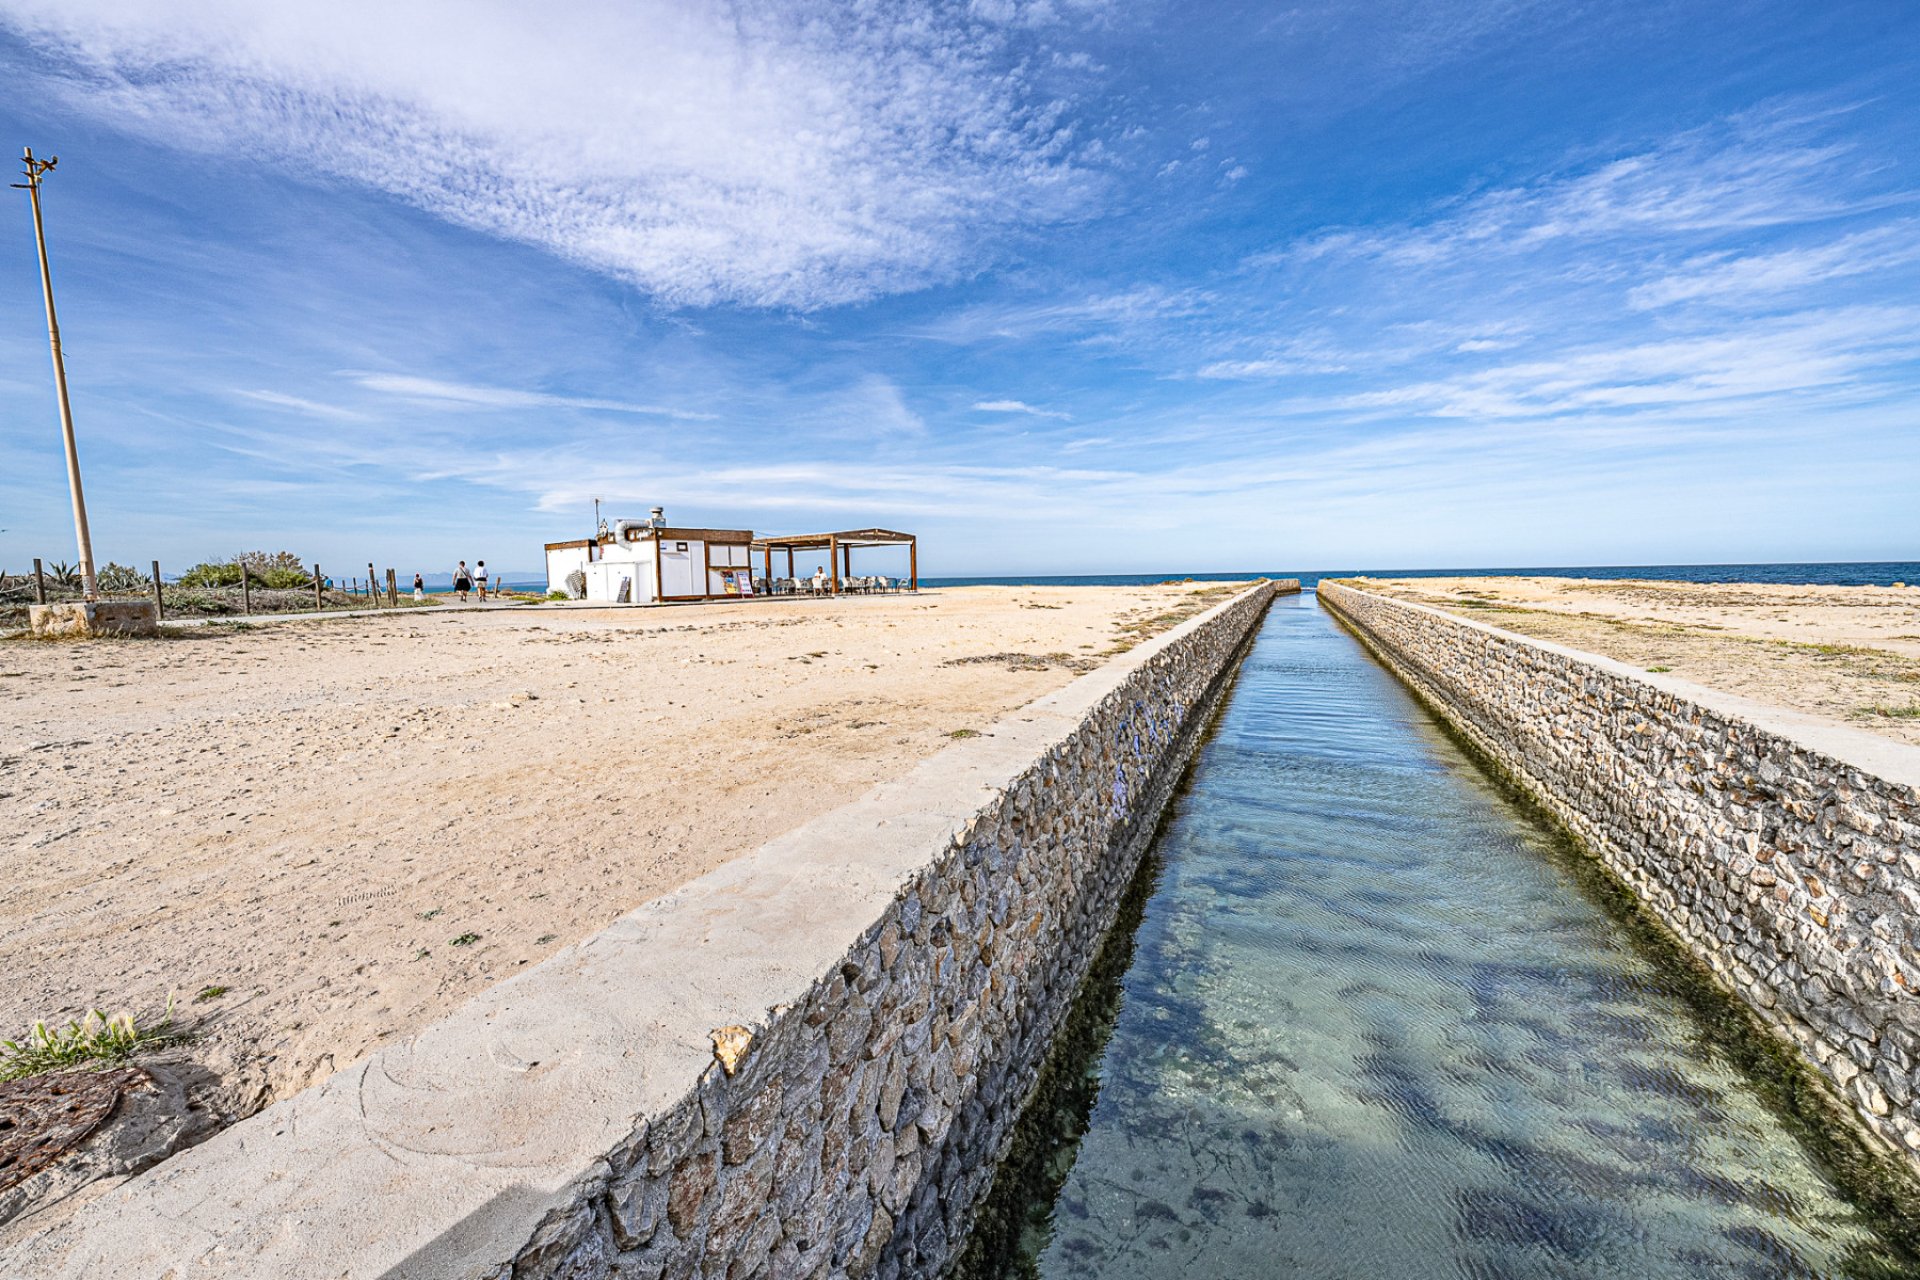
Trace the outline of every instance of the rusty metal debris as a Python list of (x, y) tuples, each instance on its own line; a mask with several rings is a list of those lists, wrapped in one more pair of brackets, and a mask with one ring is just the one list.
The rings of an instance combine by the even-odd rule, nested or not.
[(0, 1192), (54, 1165), (86, 1141), (113, 1114), (127, 1088), (152, 1084), (150, 1075), (140, 1067), (124, 1066), (101, 1072), (68, 1072), (0, 1083)]

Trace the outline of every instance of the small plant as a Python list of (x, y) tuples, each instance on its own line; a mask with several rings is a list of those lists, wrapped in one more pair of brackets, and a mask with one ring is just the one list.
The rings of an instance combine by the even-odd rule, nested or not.
[(223, 985), (210, 985), (201, 989), (194, 998), (194, 1003), (205, 1003), (219, 998), (228, 992), (229, 988)]
[(537, 944), (545, 944), (555, 940), (558, 935), (549, 933), (540, 936), (536, 941)]
[(414, 954), (413, 959), (417, 961), (423, 959), (430, 957), (432, 953), (429, 949), (423, 947), (418, 949)]
[(158, 1047), (184, 1038), (172, 1029), (173, 1002), (171, 998), (158, 1025), (140, 1029), (129, 1012), (110, 1016), (95, 1008), (62, 1029), (51, 1029), (43, 1022), (36, 1022), (23, 1040), (0, 1041), (0, 1081), (13, 1080), (94, 1063), (108, 1064), (126, 1061), (142, 1048)]
[(443, 908), (437, 907), (427, 911), (419, 913), (418, 918), (424, 921), (429, 921), (442, 914)]
[(1649, 673), (1666, 673), (1672, 670), (1671, 666), (1658, 665), (1645, 668)]
[(467, 947), (480, 940), (480, 935), (472, 932), (466, 932), (450, 940), (450, 945), (457, 947)]
[(960, 740), (981, 737), (980, 732), (973, 729), (963, 728), (950, 731), (946, 735), (949, 739)]
[(1862, 714), (1876, 717), (1894, 719), (1920, 719), (1920, 703), (1901, 706), (1886, 704), (1874, 704), (1860, 709)]

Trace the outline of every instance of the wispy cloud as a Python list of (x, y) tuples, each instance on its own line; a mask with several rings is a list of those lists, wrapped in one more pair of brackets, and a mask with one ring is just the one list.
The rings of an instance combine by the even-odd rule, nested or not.
[(343, 422), (365, 421), (367, 416), (359, 412), (338, 406), (268, 390), (235, 389), (232, 394), (240, 397), (322, 419)]
[(1339, 402), (1351, 409), (1392, 409), (1436, 416), (1490, 420), (1615, 411), (1632, 413), (1814, 392), (1859, 390), (1861, 375), (1920, 357), (1920, 310), (1908, 307), (1862, 307), (1751, 322), (1707, 334), (1664, 340), (1569, 349), (1551, 358), (1502, 364), (1455, 377), (1354, 394)]
[(1871, 188), (1856, 180), (1873, 167), (1849, 143), (1824, 140), (1819, 130), (1827, 114), (1774, 109), (1746, 113), (1676, 135), (1660, 143), (1524, 185), (1501, 187), (1439, 206), (1428, 220), (1384, 227), (1325, 231), (1253, 260), (1259, 265), (1345, 257), (1368, 258), (1403, 267), (1429, 267), (1473, 258), (1527, 252), (1552, 242), (1745, 230), (1809, 222), (1911, 203), (1915, 193)]
[(975, 402), (971, 407), (974, 411), (996, 413), (1019, 414), (1052, 419), (1070, 420), (1070, 415), (1062, 412), (1043, 409), (1018, 400), (1002, 399)]
[(1920, 261), (1920, 223), (1906, 218), (1826, 242), (1767, 253), (1743, 254), (1727, 251), (1694, 256), (1663, 277), (1631, 289), (1627, 299), (1637, 308), (1656, 308), (1677, 303), (1699, 301), (1729, 305), (1747, 305), (1757, 297), (1784, 294), (1826, 282), (1878, 272)]
[[(1073, 215), (1092, 188), (1093, 176), (1072, 158), (1077, 135), (1057, 97), (1030, 84), (1011, 28), (1038, 22), (1031, 6), (902, 5), (882, 10), (811, 0), (726, 5), (715, 0), (581, 0), (557, 14), (551, 7), (467, 4), (454, 0), (366, 0), (262, 6), (242, 0), (6, 0), (0, 20), (39, 52), (36, 74), (70, 109), (177, 146), (245, 155), (302, 172), (366, 184), (450, 221), (531, 244), (634, 283), (670, 303), (739, 302), (804, 309), (844, 303), (957, 275), (986, 253), (998, 228)], [(1078, 6), (1047, 6), (1056, 23)]]
[(1143, 285), (1128, 289), (1033, 303), (990, 303), (966, 307), (912, 331), (912, 336), (960, 344), (1024, 339), (1047, 333), (1108, 335), (1143, 326), (1194, 316), (1206, 310), (1212, 300), (1205, 289)]
[(355, 374), (355, 381), (365, 389), (414, 401), (475, 408), (510, 409), (545, 407), (579, 409), (664, 417), (685, 420), (713, 420), (715, 414), (602, 398), (570, 396), (445, 381), (409, 375)]

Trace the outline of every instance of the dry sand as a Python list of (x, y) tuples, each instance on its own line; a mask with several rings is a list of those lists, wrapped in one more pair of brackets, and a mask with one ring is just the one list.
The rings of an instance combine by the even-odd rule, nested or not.
[(1097, 664), (1100, 659), (1238, 589), (1207, 587), (955, 589), (924, 595), (637, 610), (502, 610), (197, 628), (160, 640), (67, 644), (0, 642), (0, 798), (14, 822), (0, 854), (0, 1037), (95, 1007), (152, 1016), (173, 992), (197, 1036), (186, 1052), (218, 1076), (206, 1099), (228, 1121), (300, 1088), (650, 899), (830, 809)]
[(1444, 608), (1491, 625), (1673, 674), (1701, 685), (1840, 721), (1905, 742), (1920, 744), (1920, 587), (1854, 587), (1628, 581), (1534, 577), (1367, 579), (1369, 588)]

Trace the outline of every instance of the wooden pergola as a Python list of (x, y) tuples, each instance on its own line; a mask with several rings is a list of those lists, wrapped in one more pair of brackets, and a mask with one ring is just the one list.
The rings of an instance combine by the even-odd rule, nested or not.
[(912, 534), (876, 528), (754, 539), (753, 550), (764, 555), (765, 578), (773, 580), (773, 558), (776, 551), (785, 552), (789, 578), (796, 577), (794, 555), (795, 551), (824, 550), (828, 552), (832, 575), (832, 593), (839, 594), (843, 577), (851, 577), (851, 552), (857, 548), (906, 545), (909, 551), (909, 589), (917, 592), (917, 537)]

